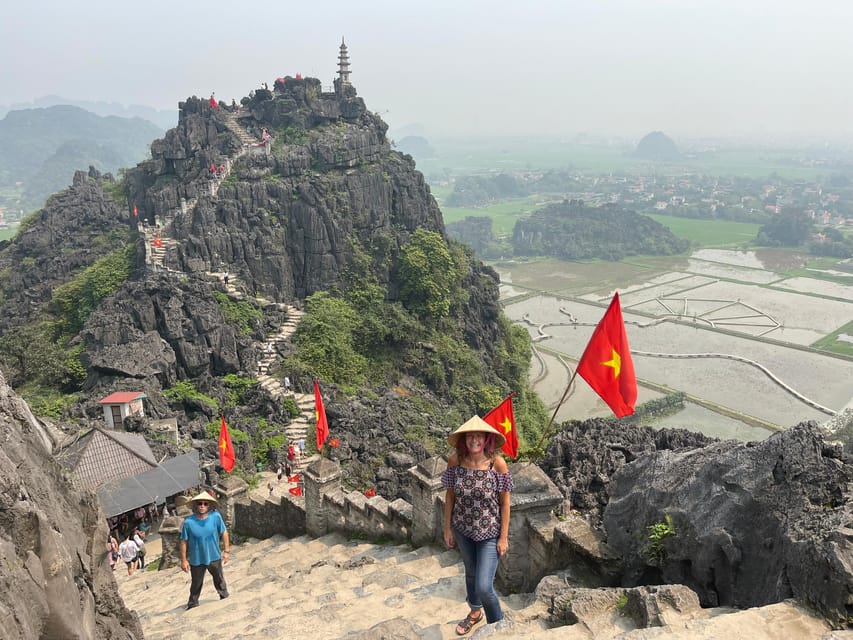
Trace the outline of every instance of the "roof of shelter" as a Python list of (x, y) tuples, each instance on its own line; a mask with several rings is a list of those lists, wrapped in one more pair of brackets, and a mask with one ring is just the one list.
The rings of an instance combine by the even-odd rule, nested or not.
[(104, 398), (99, 401), (99, 404), (126, 404), (138, 399), (147, 397), (145, 393), (136, 391), (138, 392), (115, 392)]
[(94, 427), (94, 428), (60, 452), (57, 456), (60, 462), (72, 471), (75, 483), (79, 488), (91, 490), (113, 480), (130, 477), (149, 470), (157, 466), (157, 462), (143, 435)]
[(199, 455), (197, 450), (192, 450), (188, 453), (168, 460), (154, 468), (137, 475), (112, 481), (101, 486), (97, 491), (103, 511), (108, 518), (152, 503), (163, 504), (169, 496), (180, 493), (189, 488), (199, 485)]

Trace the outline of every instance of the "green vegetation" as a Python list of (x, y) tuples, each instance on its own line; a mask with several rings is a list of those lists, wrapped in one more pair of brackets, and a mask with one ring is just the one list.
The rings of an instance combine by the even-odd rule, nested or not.
[[(461, 245), (436, 242), (436, 234), (415, 233), (404, 250), (409, 252), (408, 286), (433, 281), (426, 288), (435, 294), (431, 299), (412, 295), (401, 302), (386, 302), (386, 291), (371, 277), (370, 255), (358, 247), (353, 248), (354, 265), (343, 274), (342, 291), (320, 292), (308, 298), (306, 311), (294, 336), (295, 352), (284, 365), (294, 374), (319, 376), (324, 383), (335, 383), (346, 392), (370, 393), (366, 383), (397, 385), (402, 377), (430, 394), (415, 393), (410, 397), (422, 419), (407, 423), (405, 437), (432, 450), (436, 425), (459, 424), (475, 413), (483, 414), (494, 407), (512, 390), (516, 390), (515, 414), (519, 427), (522, 452), (529, 442), (536, 443), (547, 420), (547, 413), (539, 398), (529, 390), (527, 379), (531, 349), (528, 333), (501, 316), (495, 342), (485, 351), (469, 347), (462, 319), (468, 306), (467, 292), (456, 274), (466, 272), (465, 264), (470, 258)], [(439, 254), (442, 273), (430, 270), (425, 254)], [(427, 399), (432, 397), (449, 398), (450, 407)], [(381, 247), (374, 247), (373, 257), (383, 255)]]
[(235, 301), (228, 297), (228, 295), (220, 291), (214, 291), (213, 295), (226, 321), (236, 325), (239, 329), (241, 334), (246, 335), (250, 335), (259, 322), (262, 320), (263, 314), (258, 308), (248, 301)]
[(662, 225), (647, 217), (614, 206), (586, 207), (582, 202), (570, 201), (555, 205), (548, 205), (527, 218), (517, 221), (513, 237), (513, 248), (516, 256), (528, 256), (547, 255), (566, 260), (587, 260), (591, 259), (618, 260), (631, 255), (671, 255), (686, 252), (689, 248), (689, 242), (677, 238)]
[(1, 241), (13, 238), (17, 232), (17, 228), (9, 228), (7, 229), (0, 229), (0, 241)]
[(658, 418), (677, 413), (684, 408), (685, 394), (681, 392), (672, 392), (663, 397), (650, 400), (636, 406), (634, 414), (623, 418), (624, 422), (636, 423), (651, 418)]
[[(852, 320), (829, 335), (822, 338), (811, 345), (814, 348), (830, 352), (853, 357), (853, 322)], [(840, 340), (841, 335), (846, 335), (848, 340)]]
[(450, 310), (450, 289), (456, 284), (457, 274), (456, 266), (444, 241), (438, 233), (418, 229), (401, 249), (401, 263), (399, 272), (401, 299), (405, 307), (419, 316), (423, 320), (434, 320), (447, 316)]
[(760, 225), (749, 223), (720, 220), (705, 220), (685, 218), (656, 214), (646, 214), (652, 219), (668, 228), (676, 236), (683, 239), (689, 240), (692, 245), (700, 247), (729, 248), (742, 247), (751, 245), (756, 238)]
[(17, 391), (27, 403), (34, 414), (38, 416), (44, 416), (56, 419), (62, 418), (65, 410), (74, 405), (78, 399), (78, 393), (71, 394), (61, 393), (51, 388), (35, 384), (29, 384), (22, 387)]
[(72, 337), (80, 331), (87, 318), (103, 299), (111, 295), (128, 280), (132, 272), (135, 256), (135, 248), (130, 244), (108, 254), (80, 273), (73, 279), (57, 287), (49, 304), (49, 309), (56, 317), (56, 335), (66, 338)]
[(8, 381), (28, 402), (36, 415), (59, 417), (64, 409), (74, 401), (72, 393), (79, 390), (86, 378), (86, 372), (80, 360), (82, 344), (69, 349), (53, 339), (54, 328), (48, 320), (33, 324), (20, 326), (6, 332), (0, 339), (0, 364)]
[(282, 399), (282, 404), (286, 412), (291, 419), (299, 416), (301, 412), (296, 404), (295, 400), (291, 397), (286, 397)]
[(665, 547), (667, 539), (676, 536), (676, 531), (672, 518), (669, 514), (666, 514), (663, 521), (647, 526), (648, 542), (644, 552), (646, 557), (652, 564), (659, 564), (665, 556), (666, 551)]
[(499, 237), (512, 234), (516, 221), (523, 216), (531, 214), (539, 205), (539, 199), (535, 197), (525, 198), (526, 199), (502, 202), (479, 208), (456, 208), (442, 205), (442, 213), (445, 223), (459, 222), (467, 217), (486, 217), (491, 218), (495, 235)]
[(119, 179), (114, 181), (104, 180), (102, 186), (103, 190), (117, 203), (123, 206), (127, 204), (129, 193), (126, 178), (126, 170), (123, 168), (118, 170)]
[(221, 378), (226, 387), (226, 393), (228, 400), (228, 405), (233, 406), (239, 404), (243, 404), (247, 392), (253, 387), (257, 385), (257, 381), (254, 378), (242, 377), (235, 374), (227, 374)]
[(294, 336), (294, 342), (299, 352), (299, 361), (310, 371), (324, 380), (342, 385), (348, 388), (355, 388), (361, 385), (366, 378), (368, 359), (356, 349), (355, 336), (359, 320), (357, 312), (346, 300), (331, 297), (327, 292), (318, 292), (308, 298), (306, 307), (307, 313), (302, 319)]
[(181, 380), (176, 382), (173, 386), (163, 391), (163, 395), (171, 402), (178, 403), (185, 406), (199, 408), (203, 405), (215, 411), (219, 408), (219, 403), (214, 399), (200, 392), (191, 381), (185, 380)]

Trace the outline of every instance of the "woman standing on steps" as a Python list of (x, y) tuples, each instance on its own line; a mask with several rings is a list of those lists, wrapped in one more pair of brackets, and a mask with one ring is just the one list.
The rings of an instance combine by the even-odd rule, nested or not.
[(488, 623), (494, 623), (504, 618), (494, 585), (494, 581), (499, 559), (508, 551), (508, 533), (510, 513), (510, 493), (513, 488), (513, 481), (504, 458), (496, 453), (505, 442), (506, 437), (475, 415), (448, 437), (448, 443), (457, 450), (449, 458), (447, 468), (442, 475), (442, 483), (446, 490), (444, 521), (444, 541), (449, 548), (458, 545), (465, 569), (466, 599), (471, 611), (456, 627), (456, 635), (465, 635), (485, 616)]

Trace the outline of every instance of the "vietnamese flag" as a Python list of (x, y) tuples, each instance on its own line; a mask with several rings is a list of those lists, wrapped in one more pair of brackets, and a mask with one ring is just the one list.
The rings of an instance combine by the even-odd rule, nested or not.
[(323, 403), (322, 397), (320, 393), (318, 378), (314, 378), (315, 405), (316, 441), (318, 451), (321, 450), (325, 442), (329, 435), (328, 423)]
[(637, 396), (637, 382), (626, 334), (618, 293), (616, 293), (610, 305), (594, 331), (590, 340), (578, 364), (576, 371), (605, 402), (618, 418), (633, 414)]
[(221, 418), (221, 426), (218, 445), (219, 451), (220, 463), (226, 472), (230, 472), (234, 467), (236, 458), (235, 453), (224, 415)]
[(133, 211), (133, 213), (134, 217), (138, 217), (138, 209), (136, 204), (134, 204)]
[(292, 495), (297, 496), (301, 496), (302, 494), (302, 488), (297, 486), (298, 487), (293, 487), (289, 489), (289, 491)]
[(512, 393), (497, 406), (490, 411), (483, 419), (488, 424), (503, 434), (506, 440), (502, 448), (503, 453), (514, 459), (518, 456), (518, 434), (514, 415), (512, 399), (513, 395)]
[(293, 483), (297, 483), (300, 481), (300, 477), (298, 473), (294, 475), (288, 477), (288, 482)]
[(364, 492), (364, 496), (369, 498), (377, 495), (375, 487), (373, 487)]

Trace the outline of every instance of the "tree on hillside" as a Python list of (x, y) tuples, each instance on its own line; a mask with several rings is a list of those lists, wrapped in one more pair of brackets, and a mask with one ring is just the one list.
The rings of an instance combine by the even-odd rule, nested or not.
[(801, 212), (784, 210), (776, 215), (768, 222), (760, 227), (756, 239), (756, 244), (768, 246), (786, 246), (791, 247), (803, 245), (811, 235), (813, 224), (806, 214)]
[(402, 247), (399, 272), (401, 300), (406, 308), (424, 319), (432, 318), (437, 319), (448, 315), (450, 309), (452, 288), (457, 276), (454, 263), (444, 239), (435, 232), (418, 229), (412, 236), (408, 243)]

